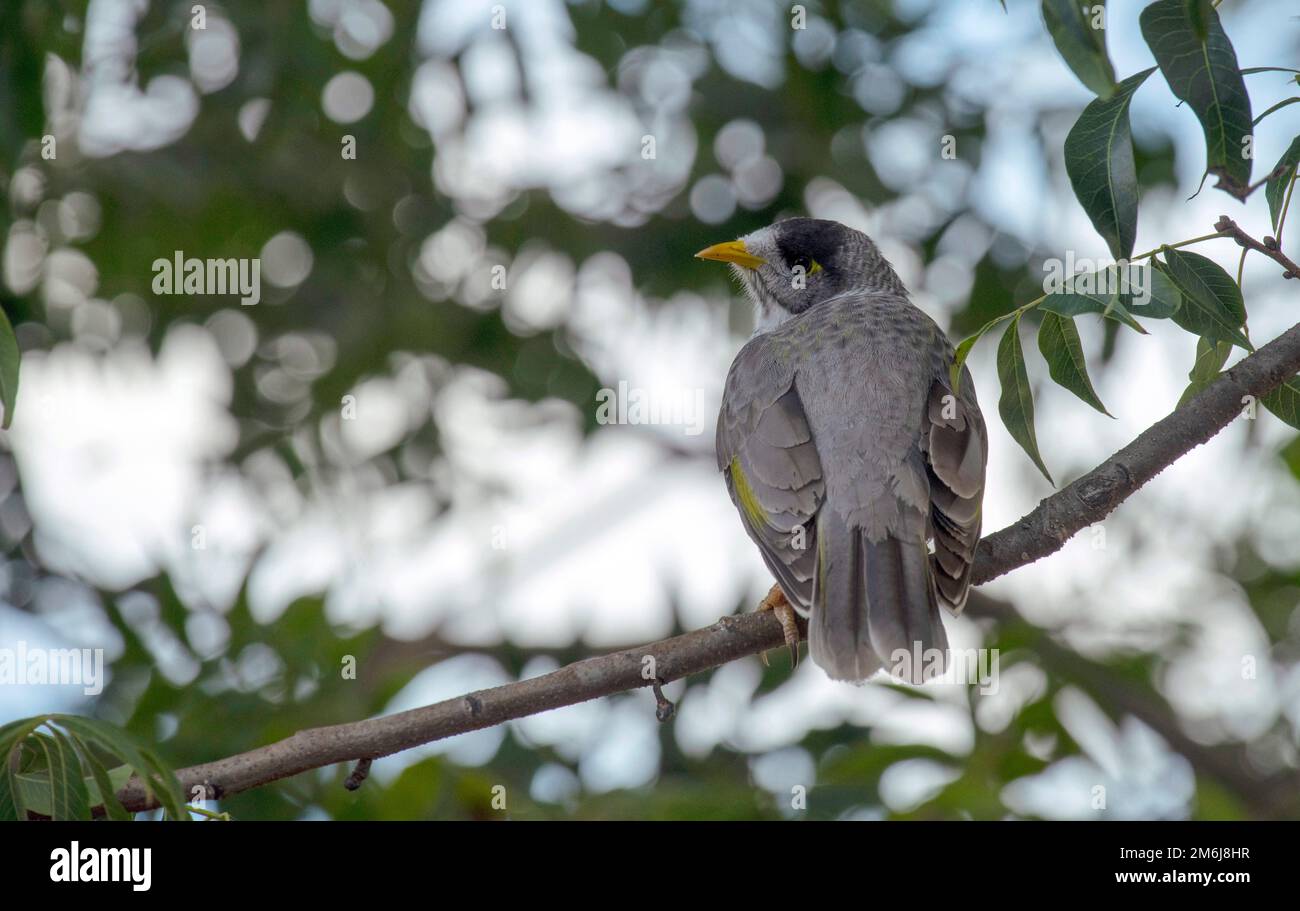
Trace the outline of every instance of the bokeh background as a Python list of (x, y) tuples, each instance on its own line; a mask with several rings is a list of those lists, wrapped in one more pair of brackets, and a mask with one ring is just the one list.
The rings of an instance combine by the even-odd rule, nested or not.
[[(1107, 258), (1064, 175), (1062, 141), (1089, 95), (1059, 59), (1033, 0), (806, 2), (806, 28), (792, 29), (790, 4), (717, 0), (205, 2), (206, 29), (194, 30), (190, 2), (5, 0), (0, 10), (0, 297), (25, 353), (15, 421), (0, 438), (0, 645), (105, 648), (111, 678), (96, 700), (71, 687), (0, 687), (0, 720), (59, 709), (120, 723), (178, 767), (266, 744), (302, 728), (359, 719), (542, 673), (583, 657), (692, 629), (753, 606), (771, 583), (713, 468), (712, 428), (726, 370), (752, 322), (723, 268), (691, 259), (695, 251), (795, 213), (840, 220), (875, 237), (922, 307), (956, 338), (1041, 293), (1046, 258)], [(222, 802), (238, 818), (1219, 818), (1300, 816), (1300, 440), (1263, 410), (1194, 452), (1056, 555), (990, 584), (950, 629), (955, 645), (1001, 650), (997, 693), (955, 682), (919, 687), (833, 684), (811, 662), (747, 659), (667, 687), (678, 717), (661, 726), (646, 690), (567, 708), (382, 759), (361, 791), (343, 790), (344, 766), (318, 770)], [(1030, 349), (1041, 449), (1059, 482), (1077, 477), (1169, 411), (1185, 388), (1196, 340), (1162, 320), (1144, 337), (1079, 320), (1105, 418), (1051, 383)], [(1199, 185), (1205, 152), (1197, 121), (1155, 76), (1135, 96), (1133, 117), (1142, 195), (1138, 250), (1207, 233), (1224, 212), (1258, 237), (1271, 231), (1262, 192), (1244, 205)], [(997, 422), (992, 340), (970, 358), (992, 433), (985, 529), (1012, 523), (1052, 490)], [(1300, 26), (1292, 0), (1226, 0), (1219, 9), (1242, 65), (1300, 65)], [(152, 294), (152, 262), (177, 250), (199, 258), (261, 257), (263, 299)], [(1263, 342), (1296, 321), (1296, 291), (1257, 256), (1243, 273), (1252, 337)], [(695, 409), (674, 423), (608, 425), (597, 420), (598, 392), (618, 385)], [(1138, 0), (1110, 2), (1108, 48), (1121, 78), (1154, 63), (1137, 30)], [(1257, 131), (1256, 180), (1300, 131), (1300, 105), (1272, 114)], [(1282, 73), (1247, 76), (1256, 112), (1297, 91)], [(1236, 274), (1237, 248), (1219, 240), (1196, 248)], [(340, 678), (346, 655), (357, 658), (357, 679)], [(491, 806), (494, 786), (506, 787), (508, 810)]]

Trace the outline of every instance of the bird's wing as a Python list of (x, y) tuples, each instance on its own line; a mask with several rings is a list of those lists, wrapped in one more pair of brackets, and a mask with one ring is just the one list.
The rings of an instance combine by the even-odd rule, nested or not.
[(952, 392), (946, 375), (935, 379), (930, 390), (927, 406), (929, 433), (922, 441), (927, 460), (931, 497), (930, 530), (935, 546), (931, 559), (940, 599), (955, 613), (965, 607), (975, 549), (980, 536), (987, 447), (986, 430), (969, 373), (964, 367), (958, 393)]
[(761, 336), (751, 340), (737, 357), (728, 376), (718, 422), (716, 444), (718, 467), (725, 473), (728, 489), (746, 528), (792, 605), (805, 615), (811, 605), (816, 555), (814, 517), (825, 496), (822, 466), (795, 383), (794, 370), (768, 349), (769, 340)]

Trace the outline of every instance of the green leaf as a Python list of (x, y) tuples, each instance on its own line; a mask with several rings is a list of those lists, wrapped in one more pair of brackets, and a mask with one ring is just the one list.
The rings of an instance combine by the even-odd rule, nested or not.
[(0, 769), (0, 820), (7, 821), (25, 820), (25, 810), (20, 805), (17, 788), (16, 774), (7, 766)]
[(1067, 136), (1064, 146), (1065, 164), (1075, 194), (1095, 228), (1106, 241), (1114, 258), (1119, 260), (1131, 257), (1137, 226), (1138, 188), (1128, 113), (1133, 94), (1154, 70), (1149, 69), (1123, 80), (1108, 98), (1100, 98), (1087, 105)]
[(123, 732), (108, 724), (92, 719), (62, 714), (48, 716), (66, 730), (81, 737), (88, 742), (97, 744), (107, 752), (119, 757), (133, 768), (151, 794), (155, 795), (168, 816), (177, 820), (187, 820), (191, 818), (185, 808), (186, 799), (173, 772), (162, 764), (152, 751), (138, 746)]
[(1065, 62), (1086, 87), (1100, 97), (1108, 97), (1115, 88), (1114, 70), (1107, 55), (1105, 43), (1105, 19), (1104, 2), (1083, 2), (1079, 0), (1042, 0), (1042, 12), (1046, 26), (1057, 48)]
[(970, 352), (979, 339), (997, 324), (1019, 313), (1018, 310), (997, 317), (989, 321), (973, 334), (960, 342), (955, 351), (954, 360), (949, 369), (949, 376), (951, 385), (954, 392), (959, 391), (961, 371)]
[(1261, 403), (1273, 414), (1294, 428), (1300, 429), (1300, 377), (1293, 377), (1260, 399)]
[(1195, 362), (1188, 375), (1190, 383), (1178, 401), (1177, 407), (1180, 407), (1217, 379), (1233, 347), (1229, 342), (1210, 343), (1200, 337), (1197, 341), (1197, 353)]
[(997, 355), (997, 368), (1001, 389), (999, 404), (999, 413), (1005, 426), (1012, 437), (1024, 450), (1050, 483), (1054, 483), (1040, 456), (1034, 429), (1033, 404), (1023, 352), (1019, 337), (1020, 317), (1018, 313), (1008, 327), (999, 344)]
[(54, 819), (54, 808), (53, 786), (46, 769), (41, 769), (36, 771), (19, 772), (16, 777), (16, 784), (21, 794), (25, 811)]
[(116, 796), (117, 791), (124, 787), (132, 773), (130, 765), (120, 765), (108, 771), (91, 748), (79, 737), (69, 734), (80, 755), (83, 767), (91, 772), (91, 780), (88, 784), (88, 796), (91, 807), (103, 805), (107, 816), (115, 821), (130, 821), (134, 816), (126, 810)]
[[(1171, 279), (1163, 272), (1153, 266), (1140, 266), (1146, 286), (1143, 290), (1145, 294), (1121, 290), (1120, 301), (1133, 315), (1156, 319), (1170, 318), (1177, 312), (1182, 303), (1181, 293)], [(1148, 297), (1144, 303), (1138, 302), (1140, 297)]]
[(81, 773), (80, 761), (73, 746), (66, 735), (55, 727), (47, 725), (52, 734), (50, 755), (54, 758), (48, 768), (49, 778), (52, 785), (53, 807), (51, 817), (56, 820), (90, 820), (90, 810), (87, 787)]
[(17, 783), (26, 810), (48, 817), (54, 817), (55, 798), (53, 793), (56, 783), (52, 781), (49, 771), (51, 766), (50, 749), (52, 738), (39, 730), (29, 734), (24, 744), (26, 749), (18, 768)]
[(27, 806), (18, 781), (18, 771), (11, 759), (15, 751), (22, 749), (22, 745), (26, 740), (45, 720), (43, 716), (21, 719), (0, 726), (0, 820), (25, 820), (27, 816)]
[(1300, 97), (1292, 97), (1285, 99), (1271, 106), (1253, 120), (1253, 125), (1256, 126), (1269, 115), (1280, 109), (1296, 103), (1300, 103)]
[(1040, 309), (1056, 313), (1062, 316), (1073, 317), (1087, 313), (1097, 313), (1128, 326), (1141, 334), (1147, 334), (1145, 329), (1135, 320), (1121, 301), (1120, 286), (1113, 267), (1100, 273), (1087, 272), (1072, 276), (1063, 290), (1048, 294), (1040, 305)]
[[(1192, 14), (1184, 0), (1157, 0), (1141, 12), (1140, 20), (1141, 31), (1173, 93), (1188, 103), (1200, 121), (1206, 138), (1207, 159), (1206, 170), (1219, 178), (1217, 186), (1239, 199), (1245, 199), (1250, 182), (1251, 160), (1243, 155), (1246, 138), (1252, 135), (1251, 105), (1233, 47), (1222, 27), (1217, 11), (1200, 7), (1197, 15)], [(1204, 17), (1205, 38), (1198, 37), (1195, 17)]]
[(1265, 195), (1268, 202), (1274, 232), (1277, 231), (1287, 188), (1300, 162), (1300, 137), (1296, 137), (1275, 166), (1266, 184)]
[(1207, 385), (1217, 379), (1232, 350), (1232, 344), (1227, 342), (1212, 344), (1202, 338), (1197, 341), (1197, 356), (1193, 366), (1188, 375), (1190, 381), (1203, 385)]
[(1189, 21), (1198, 40), (1203, 42), (1207, 40), (1209, 28), (1209, 14), (1213, 11), (1211, 0), (1185, 0)]
[(1259, 67), (1252, 67), (1240, 70), (1242, 75), (1249, 75), (1267, 72), (1283, 72), (1295, 74), (1300, 74), (1300, 69), (1274, 66), (1261, 66)]
[(79, 761), (67, 736), (47, 722), (49, 733), (33, 732), (26, 741), (34, 757), (38, 751), (43, 760), (19, 771), (17, 782), (27, 809), (56, 821), (85, 820), (90, 818), (87, 786), (81, 775)]
[(14, 331), (6, 315), (0, 309), (0, 403), (4, 410), (3, 419), (0, 428), (8, 429), (12, 421), (18, 389), (20, 354)]
[[(113, 730), (101, 722), (58, 715), (41, 715), (0, 726), (0, 819), (25, 819), (28, 810), (58, 820), (92, 818), (91, 809), (104, 803), (102, 793), (111, 795), (105, 809), (110, 819), (127, 820), (133, 818), (114, 796), (136, 771), (128, 764), (109, 771), (81, 737), (69, 731), (80, 721), (98, 729)], [(147, 768), (150, 763), (157, 765), (157, 760), (142, 749), (140, 757), (150, 775), (156, 778), (159, 772)], [(10, 758), (15, 750), (21, 750), (22, 763), (14, 764)], [(89, 770), (89, 778), (82, 770)]]
[(1156, 262), (1157, 268), (1164, 270), (1181, 292), (1183, 304), (1171, 319), (1181, 327), (1212, 342), (1229, 341), (1250, 352), (1254, 348), (1242, 330), (1247, 318), (1241, 291), (1229, 274), (1211, 260), (1201, 255), (1166, 247), (1162, 250), (1166, 262)]
[(1049, 311), (1044, 313), (1038, 332), (1039, 349), (1047, 363), (1051, 378), (1061, 386), (1072, 392), (1086, 403), (1107, 416), (1111, 416), (1097, 395), (1090, 381), (1079, 335), (1072, 319)]

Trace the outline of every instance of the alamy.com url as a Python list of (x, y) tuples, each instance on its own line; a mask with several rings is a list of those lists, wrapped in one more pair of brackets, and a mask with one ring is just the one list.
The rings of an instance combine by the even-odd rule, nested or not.
[(1248, 872), (1230, 872), (1222, 873), (1200, 872), (1183, 872), (1174, 870), (1165, 872), (1155, 871), (1137, 871), (1115, 872), (1116, 882), (1123, 883), (1173, 883), (1208, 886), (1212, 883), (1248, 883), (1252, 880)]

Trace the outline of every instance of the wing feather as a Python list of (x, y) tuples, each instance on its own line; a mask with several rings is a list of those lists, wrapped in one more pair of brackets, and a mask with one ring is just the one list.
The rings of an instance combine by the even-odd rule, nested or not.
[(816, 560), (815, 517), (826, 495), (822, 466), (795, 383), (793, 371), (780, 369), (780, 361), (765, 350), (763, 337), (752, 339), (737, 358), (728, 377), (718, 427), (716, 444), (719, 468), (724, 471), (729, 492), (742, 517), (745, 528), (792, 604), (803, 613), (810, 609)]
[(930, 485), (931, 509), (929, 529), (935, 545), (931, 560), (939, 596), (955, 614), (964, 607), (968, 595), (971, 569), (981, 530), (983, 493), (987, 453), (986, 431), (969, 373), (964, 367), (959, 395), (952, 393), (945, 377), (936, 379), (932, 384), (927, 404), (929, 435), (924, 441)]

